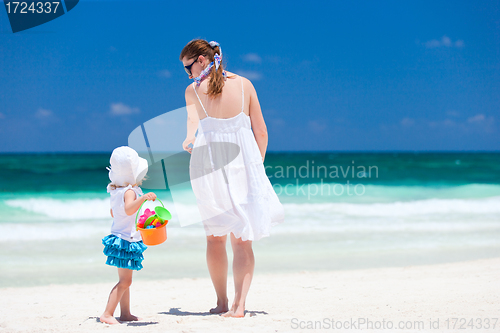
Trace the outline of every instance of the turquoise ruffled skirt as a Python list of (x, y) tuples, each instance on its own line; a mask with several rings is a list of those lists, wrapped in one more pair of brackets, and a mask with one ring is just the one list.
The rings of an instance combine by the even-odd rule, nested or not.
[(103, 252), (108, 257), (106, 263), (107, 265), (134, 270), (139, 270), (143, 269), (142, 262), (144, 258), (142, 254), (147, 248), (142, 241), (136, 242), (130, 242), (122, 239), (114, 235), (110, 234), (102, 239), (102, 244), (105, 246)]

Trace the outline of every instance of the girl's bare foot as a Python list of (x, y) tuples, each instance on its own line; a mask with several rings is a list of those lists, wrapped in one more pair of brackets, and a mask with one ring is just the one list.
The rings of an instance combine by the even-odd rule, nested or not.
[(119, 318), (120, 321), (138, 321), (143, 319), (138, 317), (137, 317), (131, 314), (127, 314), (129, 315), (121, 315)]
[(228, 305), (228, 300), (226, 299), (225, 303), (217, 301), (217, 307), (210, 309), (209, 312), (214, 314), (218, 314), (227, 312), (229, 310)]
[(111, 325), (116, 324), (120, 324), (114, 317), (109, 315), (104, 314), (99, 318), (100, 322), (109, 324)]

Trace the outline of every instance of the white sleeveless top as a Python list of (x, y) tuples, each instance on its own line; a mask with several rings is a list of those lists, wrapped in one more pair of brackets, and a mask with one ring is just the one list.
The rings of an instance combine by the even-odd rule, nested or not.
[(124, 204), (124, 195), (126, 191), (130, 189), (134, 191), (136, 195), (136, 198), (143, 195), (142, 189), (137, 186), (128, 185), (127, 187), (113, 189), (108, 184), (107, 191), (110, 195), (110, 203), (113, 215), (113, 222), (111, 228), (111, 234), (130, 242), (137, 242), (142, 240), (141, 236), (139, 231), (136, 231), (135, 224), (136, 214), (129, 216), (125, 213)]
[[(252, 130), (250, 118), (244, 112), (244, 98), (243, 81), (240, 76), (242, 88), (242, 105), (240, 114), (230, 118), (216, 118), (209, 116), (200, 99), (193, 83), (193, 88), (207, 117), (199, 120), (198, 134), (194, 143), (190, 163), (191, 185), (197, 199), (197, 204), (204, 223), (206, 235), (222, 236), (232, 232), (235, 236), (244, 240), (257, 240), (263, 237), (269, 236), (271, 227), (280, 223), (284, 222), (284, 210), (265, 172), (261, 154)], [(212, 143), (233, 143), (236, 148), (237, 156), (229, 156), (230, 162), (220, 168), (220, 158), (228, 157), (230, 149), (213, 149), (218, 147)]]

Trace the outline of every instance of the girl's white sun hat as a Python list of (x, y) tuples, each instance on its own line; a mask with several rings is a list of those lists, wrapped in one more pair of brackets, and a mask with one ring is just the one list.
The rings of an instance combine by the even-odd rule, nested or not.
[(134, 185), (142, 180), (145, 176), (148, 170), (148, 163), (146, 159), (139, 157), (138, 153), (133, 149), (127, 146), (122, 146), (113, 150), (110, 160), (111, 168), (107, 167), (109, 171), (109, 178), (114, 185), (119, 186), (123, 186)]

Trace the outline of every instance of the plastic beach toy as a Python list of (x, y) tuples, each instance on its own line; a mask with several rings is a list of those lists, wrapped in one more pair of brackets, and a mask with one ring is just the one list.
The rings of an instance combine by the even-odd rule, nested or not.
[(171, 214), (167, 209), (163, 207), (158, 206), (155, 208), (156, 214), (160, 219), (168, 221), (169, 220), (172, 218)]
[(155, 215), (155, 211), (151, 211), (149, 208), (145, 210), (144, 214), (140, 216), (139, 221), (137, 224), (139, 228), (144, 228), (146, 222), (150, 216), (154, 216)]
[(141, 204), (136, 216), (136, 229), (139, 230), (144, 244), (150, 246), (154, 245), (158, 245), (164, 242), (167, 238), (166, 227), (168, 220), (172, 217), (170, 212), (166, 209), (160, 199), (155, 198), (160, 202), (162, 206), (157, 206), (154, 211), (146, 209), (144, 213), (140, 218), (138, 223), (138, 219), (142, 206), (146, 201)]

